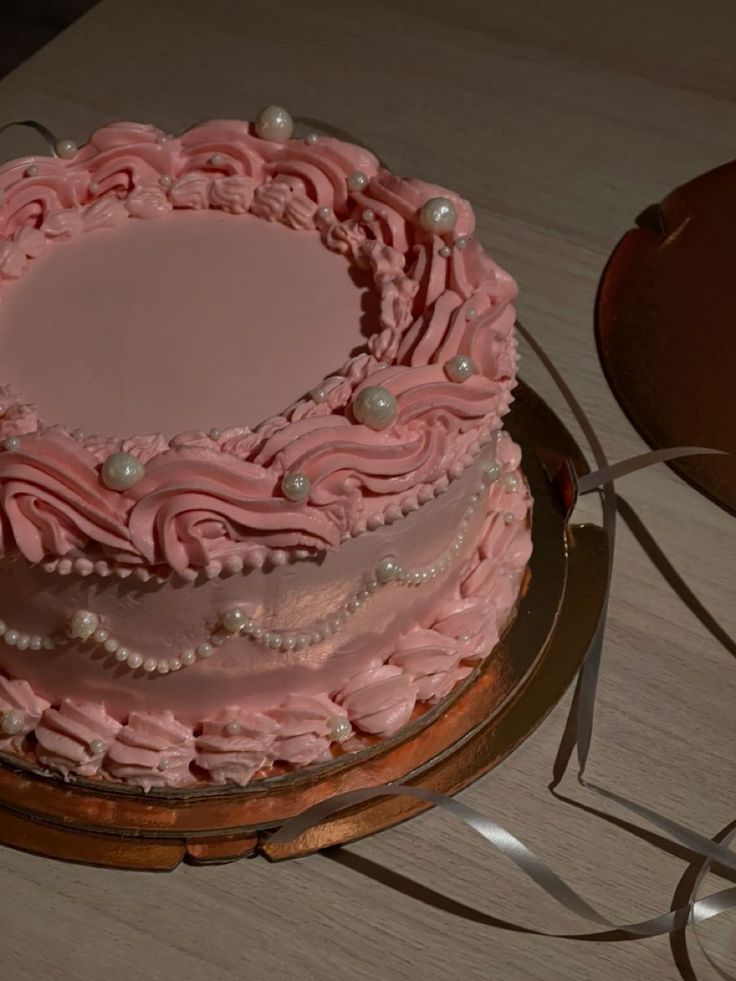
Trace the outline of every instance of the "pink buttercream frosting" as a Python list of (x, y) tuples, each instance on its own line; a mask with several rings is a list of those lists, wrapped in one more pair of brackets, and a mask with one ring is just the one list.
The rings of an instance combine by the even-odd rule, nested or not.
[[(237, 436), (187, 433), (167, 439), (154, 434), (121, 441), (87, 434), (76, 440), (63, 426), (37, 419), (31, 406), (13, 411), (5, 426), (21, 426), (22, 447), (0, 454), (1, 549), (62, 572), (73, 570), (80, 556), (111, 572), (145, 567), (157, 575), (217, 575), (237, 564), (256, 565), (262, 551), (334, 549), (344, 537), (359, 534), (404, 507), (421, 488), (435, 488), (474, 459), (483, 437), (497, 427), (510, 402), (516, 359), (513, 332), (515, 285), (471, 237), (464, 248), (452, 248), (450, 258), (440, 254), (446, 238), (423, 231), (417, 217), (424, 202), (439, 193), (452, 199), (458, 214), (456, 235), (472, 236), (474, 221), (471, 207), (454, 193), (419, 181), (400, 179), (380, 168), (372, 153), (325, 136), (312, 145), (296, 139), (277, 144), (259, 139), (249, 124), (214, 120), (173, 139), (152, 126), (118, 123), (97, 131), (71, 160), (30, 157), (0, 167), (0, 277), (13, 282), (45, 251), (46, 242), (60, 243), (134, 220), (171, 219), (172, 212), (209, 208), (285, 224), (296, 234), (318, 232), (326, 248), (348, 256), (357, 269), (369, 273), (379, 302), (378, 328), (358, 351), (337, 353), (336, 365), (325, 364), (324, 399), (303, 396), (276, 416)], [(383, 385), (397, 398), (398, 415), (391, 427), (379, 432), (357, 423), (350, 412), (351, 400), (367, 385)], [(100, 461), (121, 444), (146, 465), (146, 478), (129, 491), (110, 491), (100, 482)], [(294, 507), (278, 491), (283, 473), (298, 468), (313, 486), (308, 500)], [(448, 380), (443, 364), (458, 353), (472, 356), (477, 372), (462, 385)], [(366, 187), (351, 193), (347, 178), (357, 170), (367, 175)]]

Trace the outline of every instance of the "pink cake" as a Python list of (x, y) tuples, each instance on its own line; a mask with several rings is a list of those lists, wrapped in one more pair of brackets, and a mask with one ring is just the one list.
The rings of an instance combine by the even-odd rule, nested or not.
[(514, 281), (488, 258), (475, 238), (472, 208), (452, 191), (392, 175), (365, 149), (324, 136), (293, 137), (289, 114), (270, 107), (254, 123), (213, 120), (174, 138), (151, 126), (122, 123), (99, 129), (83, 148), (62, 140), (54, 157), (31, 156), (0, 167), (0, 361), (5, 381), (0, 404), (0, 750), (64, 776), (126, 782), (144, 788), (239, 783), (335, 758), (398, 732), (425, 707), (445, 698), (490, 653), (513, 610), (531, 550), (528, 489), (520, 473), (520, 450), (500, 427), (515, 383)]

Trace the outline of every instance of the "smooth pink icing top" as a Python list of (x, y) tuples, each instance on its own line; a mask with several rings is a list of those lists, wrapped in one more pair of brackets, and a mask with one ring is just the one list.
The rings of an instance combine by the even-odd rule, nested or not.
[[(469, 205), (450, 191), (383, 171), (374, 156), (358, 147), (321, 136), (314, 145), (295, 139), (278, 144), (257, 138), (250, 123), (217, 121), (200, 125), (175, 140), (153, 127), (122, 123), (103, 128), (70, 160), (29, 157), (0, 167), (0, 276), (6, 301), (19, 280), (45, 251), (93, 233), (100, 245), (131, 222), (174, 223), (180, 211), (212, 210), (287, 225), (291, 235), (319, 235), (326, 250), (346, 256), (354, 267), (370, 276), (378, 318), (377, 329), (358, 350), (351, 350), (357, 325), (347, 327), (343, 352), (325, 349), (319, 398), (302, 390), (310, 365), (300, 365), (291, 403), (253, 429), (246, 417), (221, 431), (189, 430), (168, 440), (159, 433), (129, 437), (73, 435), (68, 422), (45, 422), (21, 387), (0, 389), (0, 439), (17, 436), (0, 455), (0, 551), (67, 572), (93, 566), (98, 575), (127, 574), (137, 568), (192, 577), (237, 571), (292, 550), (322, 551), (378, 525), (468, 466), (488, 432), (497, 428), (510, 403), (516, 368), (513, 302), (516, 284), (488, 258), (472, 236), (474, 221)], [(358, 423), (350, 408), (355, 395), (367, 385), (386, 387), (397, 400), (396, 421), (380, 432)], [(122, 449), (145, 465), (145, 477), (127, 491), (110, 490), (100, 479), (100, 466), (109, 455)], [(438, 194), (452, 199), (458, 218), (454, 233), (434, 234), (423, 230), (418, 217), (423, 204)], [(290, 502), (280, 490), (284, 473), (304, 473), (312, 487), (307, 501)], [(472, 356), (476, 371), (462, 384), (449, 378), (443, 366), (457, 353)], [(289, 376), (295, 367), (284, 350), (267, 375)], [(348, 179), (357, 170), (366, 176), (364, 189), (351, 192)], [(203, 345), (220, 347), (210, 324), (201, 334)], [(148, 358), (147, 343), (141, 342), (140, 359)], [(270, 328), (284, 337), (283, 323)], [(208, 385), (223, 384), (217, 372)]]
[[(131, 221), (47, 250), (23, 277), (6, 290), (0, 314), (0, 363), (5, 377), (34, 404), (43, 418), (63, 420), (70, 427), (122, 437), (158, 429), (168, 438), (188, 429), (254, 425), (280, 412), (298, 393), (310, 391), (322, 380), (326, 363), (339, 361), (377, 329), (377, 310), (361, 324), (363, 296), (346, 258), (325, 249), (316, 230), (297, 234), (280, 224), (214, 210), (178, 210), (155, 222)], [(367, 274), (357, 270), (358, 277), (367, 287)]]

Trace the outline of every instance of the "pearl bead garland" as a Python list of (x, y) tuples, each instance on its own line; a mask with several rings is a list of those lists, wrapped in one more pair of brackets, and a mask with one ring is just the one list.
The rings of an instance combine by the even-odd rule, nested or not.
[(258, 136), (262, 139), (273, 142), (282, 142), (289, 139), (293, 132), (293, 120), (287, 110), (279, 106), (272, 105), (260, 110), (255, 122), (255, 129)]
[(434, 197), (426, 201), (419, 213), (419, 223), (424, 230), (430, 233), (440, 235), (452, 231), (455, 227), (457, 220), (457, 215), (455, 207), (451, 200), (445, 197)]
[(140, 481), (144, 475), (145, 469), (142, 463), (131, 454), (123, 452), (112, 453), (104, 462), (101, 471), (102, 482), (110, 489), (118, 491), (128, 490)]
[[(384, 555), (341, 605), (317, 624), (293, 629), (267, 629), (242, 607), (236, 605), (224, 611), (206, 639), (175, 657), (147, 657), (122, 645), (101, 623), (98, 615), (86, 609), (77, 610), (69, 618), (64, 632), (55, 636), (26, 633), (12, 629), (0, 620), (0, 636), (8, 646), (31, 651), (51, 650), (72, 640), (98, 645), (120, 665), (134, 671), (142, 668), (143, 673), (165, 675), (210, 658), (220, 644), (246, 637), (267, 649), (284, 651), (303, 650), (321, 643), (337, 632), (382, 589), (391, 585), (414, 587), (433, 581), (450, 567), (465, 547), (467, 529), (489, 486), (500, 481), (506, 494), (514, 494), (523, 484), (514, 471), (504, 471), (495, 459), (481, 465), (478, 485), (470, 497), (457, 533), (443, 552), (430, 563), (415, 569), (405, 569), (394, 555)], [(336, 716), (333, 739), (341, 742), (353, 733), (346, 719)], [(513, 511), (505, 511), (500, 518), (508, 526), (517, 520)], [(241, 730), (237, 720), (231, 720), (238, 730), (225, 728), (231, 734)], [(4, 716), (0, 713), (0, 730)]]
[(377, 431), (383, 430), (392, 424), (397, 416), (398, 408), (395, 397), (386, 389), (380, 386), (367, 386), (360, 391), (352, 402), (352, 409), (356, 419), (361, 423)]

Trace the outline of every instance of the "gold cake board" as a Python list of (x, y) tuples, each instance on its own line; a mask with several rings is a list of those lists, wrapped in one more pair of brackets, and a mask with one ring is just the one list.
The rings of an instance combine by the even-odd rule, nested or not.
[(214, 864), (257, 855), (273, 860), (295, 857), (354, 840), (398, 824), (429, 806), (408, 796), (375, 798), (333, 816), (288, 843), (269, 843), (268, 832), (315, 803), (347, 791), (399, 781), (453, 795), (501, 762), (539, 725), (571, 683), (592, 637), (607, 587), (607, 540), (601, 527), (566, 524), (567, 506), (553, 478), (566, 459), (580, 472), (587, 470), (579, 448), (558, 418), (532, 390), (520, 383), (506, 426), (524, 451), (524, 469), (534, 497), (533, 552), (526, 589), (518, 605), (514, 621), (483, 666), (439, 706), (424, 713), (394, 737), (327, 764), (256, 782), (245, 788), (225, 787), (143, 792), (135, 788), (88, 780), (62, 781), (7, 756), (0, 758), (0, 843), (53, 858), (116, 868), (170, 871), (183, 860), (196, 864)]

